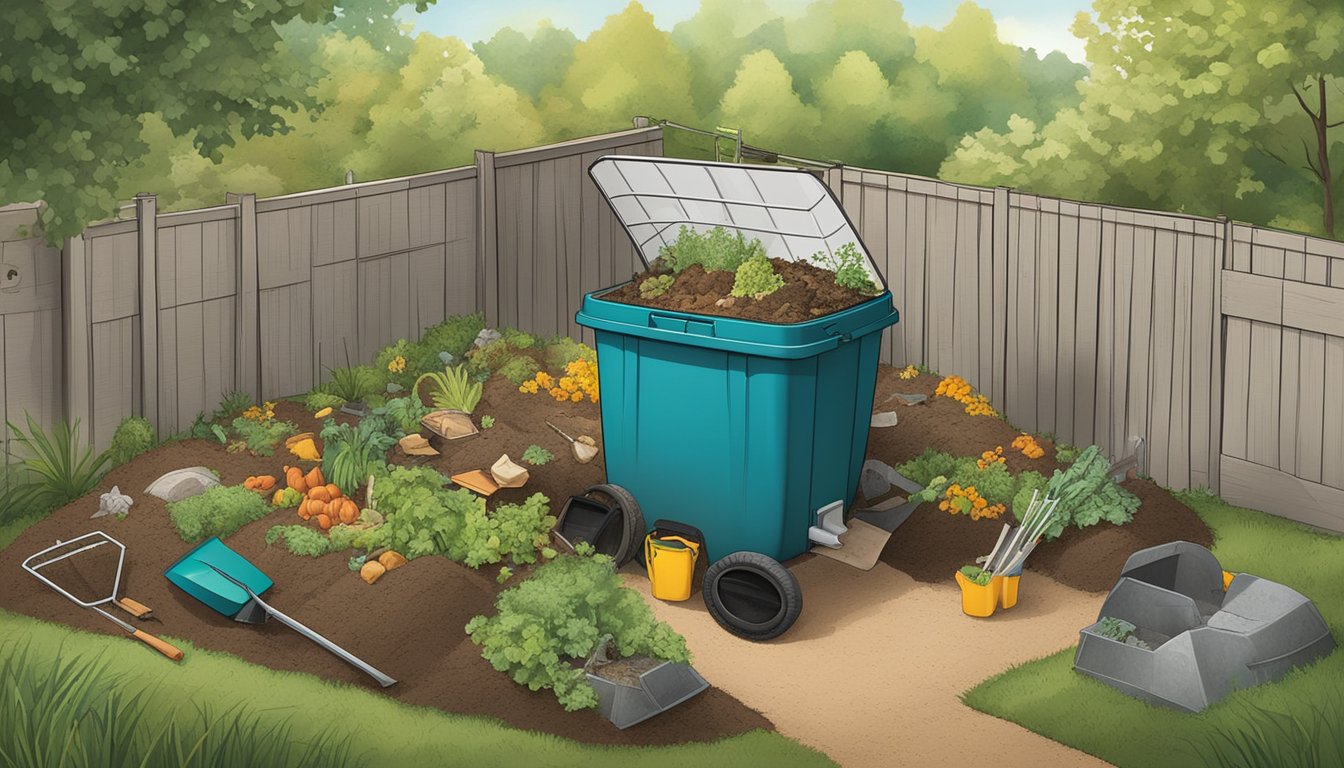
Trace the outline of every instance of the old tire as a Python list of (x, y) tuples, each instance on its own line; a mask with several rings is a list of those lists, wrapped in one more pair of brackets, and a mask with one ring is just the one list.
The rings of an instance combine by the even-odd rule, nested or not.
[(594, 545), (597, 551), (611, 556), (615, 565), (619, 568), (631, 560), (642, 545), (645, 532), (645, 524), (642, 512), (634, 496), (621, 486), (613, 484), (598, 484), (588, 487), (582, 494), (586, 496), (595, 493), (603, 494), (611, 500), (610, 506), (618, 508), (621, 512), (618, 525), (613, 525), (608, 528)]
[(754, 641), (769, 640), (782, 634), (794, 624), (802, 610), (802, 593), (796, 578), (778, 561), (757, 552), (740, 551), (727, 555), (709, 566), (704, 577), (703, 596), (708, 611), (718, 624), (737, 636)]

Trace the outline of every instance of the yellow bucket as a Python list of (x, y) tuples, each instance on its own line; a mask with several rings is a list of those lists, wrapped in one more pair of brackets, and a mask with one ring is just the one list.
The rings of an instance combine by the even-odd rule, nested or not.
[(653, 597), (666, 601), (685, 601), (691, 596), (694, 571), (700, 548), (699, 542), (676, 535), (650, 533), (645, 540), (645, 558)]
[(1018, 592), (1020, 576), (1003, 576), (1001, 599), (1001, 608), (1008, 609), (1014, 607), (1018, 601)]
[(962, 593), (962, 609), (965, 614), (976, 617), (988, 617), (993, 615), (998, 605), (999, 599), (1003, 589), (1003, 577), (996, 575), (992, 577), (990, 583), (985, 585), (976, 584), (958, 570), (954, 575)]

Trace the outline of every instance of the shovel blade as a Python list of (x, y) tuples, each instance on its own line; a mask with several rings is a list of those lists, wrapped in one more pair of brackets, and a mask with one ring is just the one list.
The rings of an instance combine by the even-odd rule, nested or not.
[(262, 594), (273, 585), (273, 581), (255, 566), (216, 537), (212, 537), (191, 550), (164, 572), (168, 580), (194, 598), (220, 613), (231, 618), (238, 616), (251, 601), (246, 589), (235, 584), (215, 570), (215, 567), (242, 583), (255, 594)]

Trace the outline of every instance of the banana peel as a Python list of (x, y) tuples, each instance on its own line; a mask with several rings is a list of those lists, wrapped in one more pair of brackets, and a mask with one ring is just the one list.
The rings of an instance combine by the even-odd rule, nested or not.
[(313, 433), (309, 432), (292, 436), (285, 441), (285, 446), (291, 454), (302, 460), (311, 461), (321, 461), (321, 456), (316, 447)]

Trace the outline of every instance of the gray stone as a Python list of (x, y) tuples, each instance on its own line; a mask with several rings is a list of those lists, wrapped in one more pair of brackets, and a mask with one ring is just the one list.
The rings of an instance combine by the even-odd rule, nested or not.
[(927, 395), (922, 394), (902, 393), (898, 392), (887, 398), (887, 401), (894, 400), (902, 405), (908, 406), (912, 406), (924, 404), (928, 399)]
[(870, 427), (878, 428), (895, 427), (898, 423), (898, 415), (893, 411), (885, 411), (871, 415)]
[(478, 348), (483, 347), (494, 341), (498, 340), (503, 337), (498, 330), (486, 328), (481, 330), (474, 341), (474, 346)]
[(110, 491), (101, 495), (98, 509), (90, 518), (97, 518), (109, 515), (123, 515), (128, 514), (133, 503), (132, 498), (120, 492), (119, 487), (114, 485)]
[(145, 492), (166, 501), (171, 502), (197, 495), (209, 489), (221, 485), (218, 479), (207, 467), (195, 466), (171, 471), (163, 475), (150, 484)]

